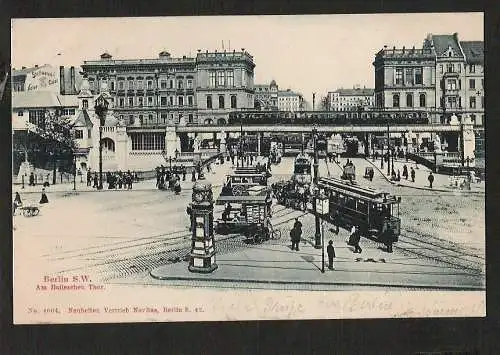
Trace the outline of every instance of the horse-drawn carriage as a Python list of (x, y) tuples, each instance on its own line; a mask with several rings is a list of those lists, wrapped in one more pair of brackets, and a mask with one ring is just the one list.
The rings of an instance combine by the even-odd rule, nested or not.
[(272, 185), (273, 192), (279, 204), (284, 205), (282, 206), (293, 208), (293, 209), (305, 211), (307, 208), (307, 203), (310, 202), (310, 197), (309, 188), (303, 185), (299, 184), (292, 180), (287, 181), (281, 181), (276, 183)]
[(267, 177), (266, 173), (251, 173), (243, 172), (241, 173), (237, 173), (226, 176), (226, 180), (222, 189), (221, 195), (228, 196), (241, 196), (248, 195), (248, 188), (255, 186), (267, 186)]

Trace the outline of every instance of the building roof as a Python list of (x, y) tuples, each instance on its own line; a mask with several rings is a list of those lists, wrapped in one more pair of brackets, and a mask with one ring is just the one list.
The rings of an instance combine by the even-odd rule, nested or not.
[(12, 77), (21, 76), (25, 75), (39, 69), (47, 67), (50, 67), (50, 65), (46, 64), (44, 65), (35, 67), (31, 67), (20, 69), (16, 69), (12, 71)]
[(75, 119), (73, 120), (72, 124), (75, 125), (88, 127), (92, 127), (93, 125), (87, 111), (85, 110), (79, 110), (79, 112)]
[(278, 96), (301, 96), (301, 95), (290, 90), (285, 90), (287, 91), (278, 91)]
[(341, 89), (343, 88), (333, 91), (337, 93), (338, 93), (342, 96), (372, 96), (374, 93), (374, 89), (369, 88), (365, 88), (361, 89), (362, 88), (350, 89)]
[(462, 48), (465, 55), (466, 62), (472, 64), (484, 64), (484, 41), (461, 41), (460, 44)]
[(449, 47), (454, 51), (457, 56), (463, 56), (458, 42), (458, 36), (456, 33), (451, 35), (431, 35), (429, 38), (434, 46), (437, 56), (444, 56)]
[(29, 91), (27, 92), (13, 92), (12, 97), (12, 108), (38, 108), (61, 107), (65, 107), (78, 106), (78, 100), (76, 95), (58, 95), (52, 92), (38, 91)]

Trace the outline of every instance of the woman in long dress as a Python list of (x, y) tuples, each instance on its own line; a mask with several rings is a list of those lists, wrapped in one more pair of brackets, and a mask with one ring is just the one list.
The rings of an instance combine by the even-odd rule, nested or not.
[(42, 191), (41, 198), (39, 203), (42, 204), (48, 203), (49, 202), (47, 196), (45, 192), (45, 188), (43, 188)]

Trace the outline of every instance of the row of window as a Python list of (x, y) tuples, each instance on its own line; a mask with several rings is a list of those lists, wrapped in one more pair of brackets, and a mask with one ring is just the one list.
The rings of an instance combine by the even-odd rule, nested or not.
[[(406, 96), (406, 107), (413, 107), (414, 105), (413, 98), (413, 94), (411, 93), (407, 93)], [(419, 107), (425, 107), (426, 105), (426, 96), (424, 93), (420, 93), (422, 94), (419, 94)], [(400, 94), (393, 94), (393, 107), (400, 107)]]
[[(214, 108), (213, 105), (212, 95), (207, 95), (206, 98), (206, 103), (207, 109), (211, 109)], [(225, 108), (225, 96), (223, 95), (219, 95), (218, 98), (218, 108)], [(237, 99), (236, 95), (231, 95), (230, 98), (230, 108), (237, 108)]]
[[(223, 86), (232, 87), (234, 86), (234, 71), (232, 70), (220, 70), (214, 71), (216, 70), (212, 71), (209, 71), (209, 85), (212, 87), (225, 87)], [(245, 78), (244, 71), (243, 70), (242, 80), (243, 78), (242, 82), (244, 82), (244, 76)]]
[[(141, 125), (160, 125), (171, 124), (176, 123), (174, 124), (179, 124), (182, 119), (183, 119), (185, 115), (181, 113), (175, 115), (173, 114), (161, 113), (159, 117), (155, 115), (151, 114), (146, 116), (142, 115), (137, 115), (137, 122)], [(129, 115), (127, 124), (134, 125), (136, 121), (136, 117), (133, 115)], [(186, 117), (188, 123), (196, 123), (193, 114), (188, 114)], [(120, 121), (125, 121), (125, 115), (119, 115)]]
[[(453, 72), (461, 73), (461, 71), (462, 63), (447, 63), (446, 66), (446, 72), (449, 73), (455, 73)], [(473, 64), (469, 64), (469, 73), (476, 73), (476, 66)], [(445, 65), (441, 64), (439, 66), (439, 70), (441, 74), (444, 72), (444, 66)], [(464, 64), (464, 71), (466, 70), (467, 66), (468, 65)], [(484, 70), (482, 66), (481, 67), (481, 72), (485, 71)]]
[(131, 133), (132, 149), (133, 151), (152, 150), (159, 150), (163, 151), (165, 148), (165, 133), (159, 133), (153, 132), (155, 133)]
[[(441, 97), (440, 99), (441, 105), (441, 107), (446, 106), (446, 108), (461, 108), (462, 106), (461, 96), (449, 96), (445, 98)], [(476, 98), (475, 96), (471, 96), (470, 98), (469, 96), (469, 108), (474, 109), (478, 108), (477, 107)], [(484, 96), (480, 97), (481, 104), (481, 108), (484, 108)]]
[[(448, 79), (446, 83), (446, 89), (449, 90), (460, 90), (461, 88), (461, 81), (459, 78), (458, 81), (455, 79)], [(469, 79), (469, 89), (476, 89), (476, 80), (474, 79)], [(481, 86), (483, 90), (484, 88), (484, 79), (481, 79)], [(441, 82), (441, 89), (443, 89), (443, 82)], [(457, 85), (458, 82), (458, 87)]]
[[(157, 104), (154, 96), (147, 96), (145, 101), (143, 96), (139, 96), (137, 97), (127, 97), (129, 98), (120, 97), (118, 101), (118, 107), (125, 107), (125, 103), (129, 107), (140, 106), (138, 107), (147, 106), (154, 106)], [(167, 96), (160, 96), (160, 106), (175, 106), (173, 105), (184, 106), (186, 103), (184, 96), (178, 96), (175, 100), (174, 96), (165, 97)], [(187, 96), (187, 106), (194, 106), (194, 100), (193, 96)]]
[[(146, 80), (146, 87), (143, 80), (125, 80), (119, 78), (117, 82), (118, 84), (118, 90), (126, 90), (124, 89), (133, 90), (135, 89), (139, 90), (143, 90), (144, 88), (151, 89), (155, 89), (156, 87), (153, 80)], [(172, 79), (168, 80), (160, 80), (159, 85), (160, 89), (173, 89), (175, 88), (180, 89), (184, 89), (184, 80), (180, 78), (175, 79), (177, 80)], [(193, 88), (193, 79), (186, 79), (186, 88), (191, 89)], [(90, 79), (89, 82), (91, 90), (97, 89), (95, 81)], [(111, 80), (110, 85), (110, 90), (113, 91), (115, 90), (115, 82)]]
[(423, 84), (423, 71), (422, 67), (397, 67), (395, 71), (395, 85), (403, 85), (403, 83), (406, 85), (419, 85)]

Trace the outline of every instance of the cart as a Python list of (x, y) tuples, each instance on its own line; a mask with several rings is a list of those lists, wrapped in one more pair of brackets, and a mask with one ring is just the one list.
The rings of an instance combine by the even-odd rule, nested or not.
[(220, 196), (215, 203), (218, 205), (224, 204), (226, 207), (221, 217), (215, 221), (214, 229), (217, 234), (226, 234), (239, 233), (243, 234), (247, 242), (252, 244), (259, 243), (270, 238), (269, 232), (265, 226), (265, 221), (269, 214), (267, 203), (266, 195), (254, 195), (250, 196)]
[(18, 207), (18, 210), (20, 210), (24, 217), (31, 217), (36, 216), (39, 214), (40, 210), (38, 206), (36, 205), (28, 205), (24, 206)]

